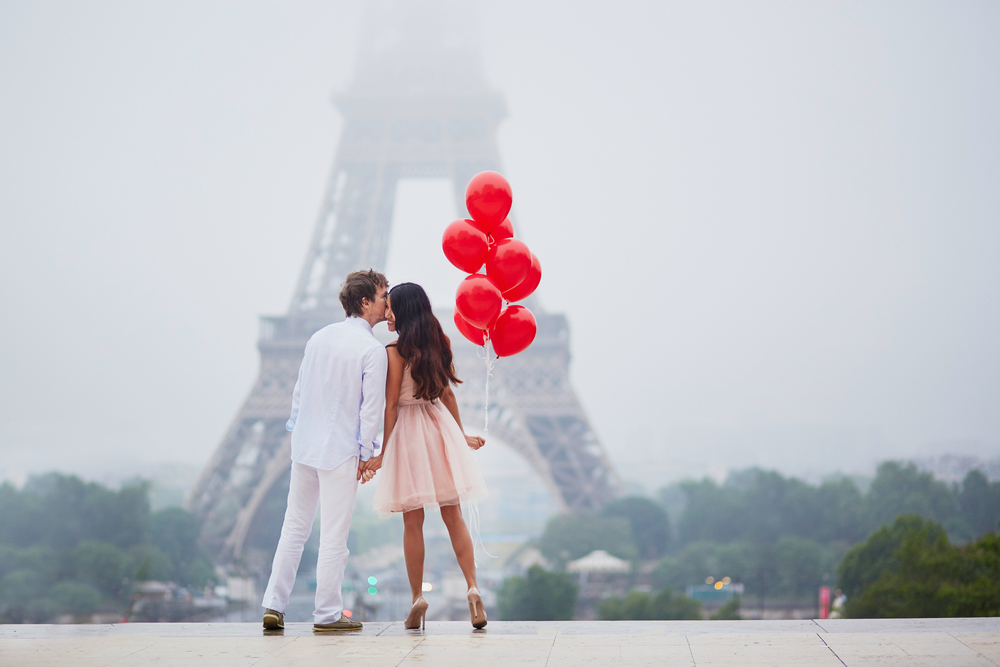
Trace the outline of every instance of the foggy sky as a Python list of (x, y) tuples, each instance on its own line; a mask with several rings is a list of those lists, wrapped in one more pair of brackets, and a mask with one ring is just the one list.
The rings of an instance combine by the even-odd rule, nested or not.
[[(670, 479), (756, 464), (811, 476), (833, 471), (866, 472), (877, 459), (958, 453), (996, 457), (1000, 444), (1000, 4), (980, 3), (492, 3), (480, 4), (486, 73), (510, 109), (498, 137), (504, 172), (513, 185), (517, 231), (543, 263), (541, 302), (570, 319), (573, 385), (622, 477), (653, 489)], [(19, 3), (0, 3), (0, 475), (57, 468), (91, 475), (170, 461), (201, 465), (209, 458), (257, 376), (257, 316), (285, 313), (302, 264), (342, 124), (329, 99), (351, 79), (361, 5), (355, 2)], [(402, 183), (388, 265), (389, 280), (425, 282), (446, 299), (451, 269), (436, 245), (454, 210), (442, 183)], [(401, 256), (412, 241), (432, 250)]]

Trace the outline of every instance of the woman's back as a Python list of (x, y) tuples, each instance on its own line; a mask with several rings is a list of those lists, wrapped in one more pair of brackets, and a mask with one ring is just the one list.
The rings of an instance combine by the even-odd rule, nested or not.
[(410, 372), (409, 365), (404, 367), (400, 389), (398, 403), (401, 406), (411, 405), (431, 402), (424, 399), (416, 398), (415, 393), (415, 384)]

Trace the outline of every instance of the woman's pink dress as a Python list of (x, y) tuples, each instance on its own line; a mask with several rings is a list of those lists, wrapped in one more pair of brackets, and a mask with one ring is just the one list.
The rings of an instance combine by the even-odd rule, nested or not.
[(484, 497), (487, 491), (480, 469), (458, 423), (439, 399), (429, 401), (415, 398), (413, 381), (408, 366), (403, 373), (395, 425), (387, 442), (374, 499), (374, 509), (383, 519), (395, 512), (404, 512), (422, 508), (438, 508)]

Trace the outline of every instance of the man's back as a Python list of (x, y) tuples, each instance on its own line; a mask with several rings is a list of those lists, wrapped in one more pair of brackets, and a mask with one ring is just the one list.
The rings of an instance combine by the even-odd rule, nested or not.
[(354, 455), (364, 460), (371, 456), (383, 408), (386, 366), (386, 351), (373, 336), (371, 326), (362, 318), (350, 317), (342, 322), (326, 326), (312, 336), (306, 346), (294, 393), (291, 418), (292, 432), (292, 461), (324, 470), (332, 470)]

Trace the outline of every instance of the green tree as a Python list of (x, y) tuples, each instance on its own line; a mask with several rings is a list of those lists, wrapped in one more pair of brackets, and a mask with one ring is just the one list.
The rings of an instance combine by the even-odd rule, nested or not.
[(974, 536), (978, 538), (990, 532), (996, 532), (1000, 521), (1000, 482), (990, 483), (982, 472), (978, 470), (973, 470), (968, 473), (963, 482), (958, 498), (963, 518), (971, 529)]
[(945, 483), (933, 479), (932, 473), (919, 471), (914, 464), (897, 461), (885, 461), (878, 466), (876, 476), (865, 499), (866, 513), (869, 530), (892, 523), (898, 517), (905, 514), (912, 514), (947, 525), (961, 518), (957, 498)]
[(614, 597), (606, 599), (600, 603), (598, 612), (600, 620), (654, 620), (653, 598), (650, 594), (633, 590), (623, 598)]
[(140, 481), (126, 486), (116, 492), (100, 488), (93, 492), (81, 512), (86, 527), (83, 536), (105, 541), (123, 549), (131, 545), (149, 541), (150, 531), (149, 483)]
[(795, 596), (814, 594), (821, 584), (824, 571), (823, 548), (816, 542), (808, 538), (792, 536), (785, 536), (778, 540), (774, 549), (775, 569), (778, 574), (777, 592)]
[(101, 599), (100, 593), (92, 586), (86, 583), (75, 581), (64, 581), (55, 585), (51, 590), (49, 596), (61, 612), (68, 613), (78, 616), (90, 614), (98, 609)]
[(84, 540), (77, 545), (72, 554), (73, 569), (77, 580), (91, 585), (106, 597), (113, 598), (122, 590), (123, 580), (129, 575), (128, 556), (123, 551), (111, 544), (94, 540)]
[(756, 574), (759, 569), (759, 561), (763, 552), (760, 546), (744, 540), (731, 542), (724, 545), (720, 545), (716, 552), (717, 572), (711, 575), (718, 579), (728, 576), (734, 581), (744, 583), (749, 590), (753, 590)]
[(663, 589), (654, 599), (654, 611), (657, 620), (701, 620), (701, 606), (699, 602), (679, 594), (675, 594), (669, 589)]
[(134, 581), (170, 581), (173, 575), (174, 567), (169, 557), (158, 548), (148, 544), (140, 544), (130, 548), (128, 552), (128, 570), (131, 576), (129, 578)]
[(676, 556), (663, 558), (657, 565), (653, 571), (652, 576), (654, 586), (658, 588), (668, 588), (676, 590), (684, 590), (688, 585), (702, 583), (708, 576), (719, 577), (728, 575), (720, 574), (720, 563), (718, 555), (721, 548), (717, 543), (705, 541), (699, 541), (685, 546)]
[(864, 520), (864, 497), (854, 482), (846, 477), (841, 479), (824, 482), (817, 491), (818, 511), (815, 517), (810, 517), (813, 524), (811, 531), (804, 532), (801, 536), (810, 536), (822, 543), (839, 542), (854, 544), (864, 539), (867, 534)]
[(0, 544), (16, 547), (24, 547), (40, 543), (45, 535), (46, 519), (42, 505), (42, 498), (38, 495), (20, 491), (7, 482), (0, 486), (0, 520)]
[(839, 587), (849, 599), (857, 597), (869, 586), (882, 576), (885, 572), (895, 570), (898, 566), (897, 552), (907, 537), (914, 535), (923, 535), (928, 542), (947, 541), (946, 533), (939, 525), (915, 515), (905, 515), (897, 518), (892, 524), (878, 529), (864, 542), (851, 549), (844, 557), (839, 567)]
[[(872, 570), (857, 578), (866, 582), (859, 592), (848, 598), (845, 610), (847, 616), (857, 618), (894, 617), (1000, 616), (1000, 537), (988, 533), (980, 541), (960, 546), (950, 545), (941, 525), (928, 521), (918, 522), (912, 517), (901, 517), (893, 525), (897, 545), (890, 557), (884, 557), (886, 541), (879, 531), (857, 549), (863, 553), (869, 546), (882, 557), (874, 559), (852, 561), (847, 568), (860, 568), (863, 562), (873, 563)], [(873, 547), (868, 543), (878, 537), (880, 543)]]
[(816, 529), (815, 520), (821, 511), (817, 489), (798, 479), (784, 477), (777, 472), (754, 469), (742, 473), (748, 477), (743, 504), (744, 516), (742, 537), (753, 542), (772, 542), (786, 535), (812, 537)]
[(549, 520), (539, 542), (539, 549), (549, 561), (561, 563), (579, 558), (599, 549), (621, 558), (632, 560), (636, 558), (637, 552), (629, 521), (619, 516), (607, 516), (594, 512), (580, 512), (582, 513), (558, 515)]
[(186, 585), (201, 587), (207, 586), (211, 582), (217, 581), (217, 577), (213, 563), (206, 557), (202, 556), (190, 563), (184, 572), (178, 576), (178, 580)]
[(45, 581), (36, 571), (26, 568), (9, 571), (0, 581), (0, 613), (5, 615), (12, 610), (21, 610), (31, 600), (43, 597), (50, 587), (49, 582)]
[(724, 604), (714, 613), (710, 616), (710, 620), (741, 620), (740, 609), (741, 601), (739, 596), (735, 595), (732, 599)]
[[(771, 543), (786, 535), (805, 537), (822, 542), (835, 541), (853, 542), (864, 537), (863, 527), (859, 527), (859, 520), (863, 513), (863, 499), (855, 484), (849, 478), (829, 481), (817, 488), (797, 479), (784, 477), (776, 472), (755, 469), (732, 472), (722, 486), (708, 479), (697, 482), (682, 482), (679, 486), (686, 499), (678, 523), (678, 537), (681, 544), (704, 540), (723, 544), (739, 540), (760, 544)], [(669, 495), (666, 487), (660, 494), (665, 498)]]
[(215, 577), (214, 568), (211, 562), (204, 554), (198, 544), (200, 526), (196, 516), (179, 508), (167, 508), (152, 513), (150, 518), (152, 542), (170, 561), (173, 566), (172, 580), (185, 585), (202, 586)]
[(644, 559), (655, 559), (665, 554), (669, 546), (671, 530), (669, 517), (662, 506), (644, 497), (632, 496), (613, 501), (604, 507), (603, 514), (610, 517), (620, 517), (628, 521), (634, 541), (640, 557)]
[(632, 591), (623, 598), (610, 598), (600, 603), (599, 616), (602, 620), (701, 620), (701, 606), (699, 602), (681, 595), (675, 595), (671, 589), (664, 589), (655, 596), (637, 591)]
[(679, 483), (686, 499), (685, 506), (678, 523), (678, 536), (680, 544), (689, 544), (695, 542), (727, 542), (744, 537), (745, 500), (742, 492), (735, 488), (721, 486), (708, 478), (697, 482), (693, 481)]
[(525, 577), (513, 577), (505, 579), (498, 594), (498, 603), (501, 620), (529, 620), (536, 621), (569, 620), (573, 617), (578, 591), (578, 587), (570, 574), (549, 572), (536, 565), (529, 568)]
[(86, 483), (76, 477), (51, 473), (30, 480), (23, 492), (25, 513), (34, 516), (38, 524), (29, 532), (31, 544), (43, 543), (56, 548), (74, 548), (82, 539), (94, 539), (113, 544), (120, 548), (147, 541), (149, 528), (148, 484), (143, 483), (127, 486), (116, 492), (94, 483)]
[(99, 605), (110, 610), (123, 603), (124, 580), (154, 579), (203, 586), (214, 577), (214, 567), (197, 546), (199, 527), (195, 517), (177, 508), (150, 513), (147, 483), (131, 483), (116, 491), (72, 477), (53, 473), (35, 477), (20, 490), (4, 483), (0, 488), (0, 622), (50, 622), (57, 613), (87, 614)]
[[(677, 509), (681, 507), (677, 523), (678, 546), (703, 541), (725, 544), (736, 540), (770, 545), (786, 535), (812, 539), (822, 544), (835, 542), (853, 544), (865, 539), (868, 533), (904, 514), (915, 514), (942, 523), (950, 535), (957, 539), (970, 539), (995, 529), (1000, 521), (1000, 482), (989, 483), (981, 473), (973, 471), (960, 488), (952, 488), (910, 463), (887, 461), (879, 465), (876, 477), (864, 496), (852, 480), (845, 478), (830, 480), (817, 487), (772, 471), (753, 469), (732, 472), (722, 486), (709, 479), (682, 482), (662, 490), (661, 497)], [(678, 488), (685, 499), (682, 504), (676, 501)]]
[(13, 569), (28, 569), (34, 572), (48, 586), (65, 577), (70, 567), (67, 554), (46, 545), (37, 545), (14, 550), (11, 564)]
[(0, 543), (0, 580), (8, 573), (16, 569), (15, 559), (20, 551), (18, 548)]

